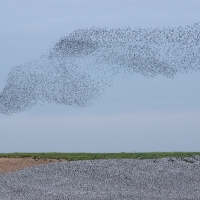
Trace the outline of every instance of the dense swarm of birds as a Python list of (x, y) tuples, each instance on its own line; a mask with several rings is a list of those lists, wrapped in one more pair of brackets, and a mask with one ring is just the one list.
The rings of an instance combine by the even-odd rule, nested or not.
[(107, 87), (111, 86), (114, 78), (118, 73), (129, 74), (139, 73), (145, 76), (150, 77), (161, 75), (168, 77), (173, 77), (178, 73), (186, 73), (200, 70), (200, 23), (196, 23), (187, 27), (164, 28), (138, 28), (134, 29), (128, 28), (120, 28), (116, 29), (100, 28), (93, 27), (89, 29), (79, 29), (60, 39), (49, 50), (37, 60), (12, 68), (8, 75), (6, 83), (0, 95), (0, 113), (7, 114), (12, 114), (22, 111), (35, 105), (39, 102), (46, 102), (81, 107), (91, 105), (95, 99), (101, 96)]
[(195, 156), (194, 158), (182, 157), (184, 159), (170, 158), (163, 158), (157, 159), (157, 162), (151, 159), (144, 160), (140, 159), (118, 159), (104, 160), (70, 161), (46, 164), (23, 169), (15, 172), (3, 174), (0, 175), (0, 200), (6, 200), (10, 199), (17, 200), (37, 200), (41, 199), (56, 200), (97, 200), (125, 200), (148, 200), (163, 199), (172, 200), (177, 199), (181, 200), (186, 199), (192, 199), (196, 200), (200, 198), (200, 156)]

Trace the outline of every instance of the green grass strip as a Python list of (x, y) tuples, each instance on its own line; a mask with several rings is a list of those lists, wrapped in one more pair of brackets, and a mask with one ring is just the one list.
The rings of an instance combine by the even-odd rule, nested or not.
[(155, 158), (174, 157), (178, 157), (182, 155), (183, 157), (187, 157), (193, 155), (200, 155), (200, 152), (155, 152), (127, 153), (124, 152), (120, 153), (61, 153), (57, 152), (41, 153), (21, 153), (15, 152), (17, 153), (0, 153), (0, 158), (25, 158), (44, 159), (58, 159), (58, 160), (62, 159), (70, 161), (85, 160), (105, 159), (151, 159)]

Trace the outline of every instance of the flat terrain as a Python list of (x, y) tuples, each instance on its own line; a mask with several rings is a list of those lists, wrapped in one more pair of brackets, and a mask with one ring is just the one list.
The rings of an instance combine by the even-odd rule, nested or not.
[(63, 160), (49, 159), (39, 159), (39, 160), (31, 158), (0, 158), (0, 174), (9, 173), (7, 172), (12, 172), (25, 168), (37, 165), (46, 164), (53, 162), (56, 162), (61, 161)]
[(183, 159), (189, 157), (193, 155), (200, 155), (200, 152), (159, 152), (137, 153), (123, 153), (125, 152), (117, 153), (57, 153), (54, 152), (50, 153), (0, 153), (0, 174), (8, 173), (9, 172), (13, 172), (22, 169), (37, 165), (46, 164), (53, 162), (68, 161), (88, 160), (105, 159), (141, 159), (139, 160), (148, 159), (159, 159), (167, 157), (173, 157), (178, 158), (182, 156)]

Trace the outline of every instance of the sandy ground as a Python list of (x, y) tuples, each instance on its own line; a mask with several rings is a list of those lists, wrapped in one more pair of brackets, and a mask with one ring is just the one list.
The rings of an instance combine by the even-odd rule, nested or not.
[(7, 172), (12, 172), (25, 168), (30, 167), (36, 165), (47, 164), (53, 162), (58, 162), (63, 161), (65, 160), (48, 159), (44, 160), (42, 159), (36, 160), (32, 158), (0, 158), (0, 174), (9, 173)]

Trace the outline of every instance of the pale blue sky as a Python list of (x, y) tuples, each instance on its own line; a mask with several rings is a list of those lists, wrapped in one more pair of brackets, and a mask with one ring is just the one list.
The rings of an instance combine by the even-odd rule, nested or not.
[[(173, 80), (160, 76), (153, 78), (147, 78), (140, 75), (134, 75), (124, 79), (120, 77), (114, 83), (112, 87), (107, 89), (103, 96), (96, 101), (92, 106), (84, 108), (77, 108), (45, 104), (11, 116), (0, 115), (0, 152), (56, 152), (124, 152), (165, 151), (200, 151), (199, 143), (200, 139), (200, 72), (188, 74), (178, 74)], [(79, 28), (104, 27), (114, 28), (123, 27), (169, 27), (190, 25), (200, 21), (200, 0), (194, 0), (136, 0), (67, 0), (28, 0), (5, 0), (0, 0), (0, 91), (4, 86), (7, 74), (12, 67), (37, 59), (48, 50), (48, 48), (60, 38)]]

